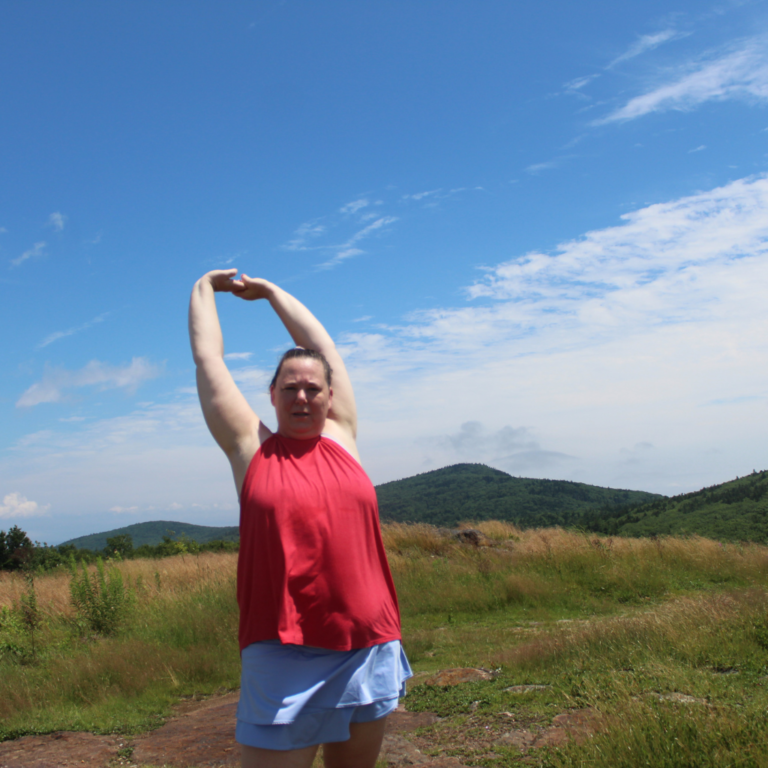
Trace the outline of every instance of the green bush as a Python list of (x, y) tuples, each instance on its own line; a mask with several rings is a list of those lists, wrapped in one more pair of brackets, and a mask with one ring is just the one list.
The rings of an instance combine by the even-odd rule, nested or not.
[(70, 563), (71, 580), (70, 585), (70, 596), (79, 620), (89, 630), (102, 635), (113, 635), (127, 619), (135, 601), (132, 590), (123, 581), (120, 571), (113, 567), (107, 570), (102, 559), (98, 558), (96, 562), (96, 572), (91, 574), (81, 560), (79, 570), (72, 556)]

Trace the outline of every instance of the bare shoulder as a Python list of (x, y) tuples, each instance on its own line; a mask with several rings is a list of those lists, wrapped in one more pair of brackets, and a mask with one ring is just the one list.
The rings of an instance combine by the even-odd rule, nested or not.
[(273, 433), (263, 422), (259, 422), (258, 427), (251, 435), (238, 442), (231, 452), (227, 454), (232, 470), (238, 496), (240, 496), (246, 475), (253, 459), (263, 443), (271, 437)]
[(329, 418), (327, 419), (323, 430), (323, 434), (331, 438), (347, 450), (358, 463), (362, 464), (355, 439), (346, 425)]

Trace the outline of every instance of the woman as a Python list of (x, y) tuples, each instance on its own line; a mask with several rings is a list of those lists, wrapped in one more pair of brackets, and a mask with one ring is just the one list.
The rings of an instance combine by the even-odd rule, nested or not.
[[(238, 571), (239, 636), (243, 666), (236, 735), (245, 768), (310, 767), (320, 743), (327, 768), (373, 768), (380, 750), (386, 717), (396, 706), (406, 680), (412, 674), (401, 648), (398, 605), (379, 531), (375, 491), (359, 463), (355, 399), (348, 374), (332, 340), (318, 320), (294, 297), (264, 279), (252, 279), (231, 269), (211, 271), (196, 282), (190, 302), (189, 325), (201, 404), (210, 432), (229, 458), (241, 505)], [(245, 300), (267, 299), (297, 346), (282, 358), (269, 389), (277, 420), (277, 431), (272, 434), (250, 407), (225, 366), (223, 340), (215, 304), (214, 292), (229, 292)]]

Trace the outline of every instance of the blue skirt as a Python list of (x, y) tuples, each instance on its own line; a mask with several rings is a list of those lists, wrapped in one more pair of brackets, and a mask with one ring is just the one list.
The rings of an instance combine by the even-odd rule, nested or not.
[(238, 708), (236, 738), (242, 744), (269, 749), (285, 750), (348, 739), (350, 722), (365, 722), (381, 718), (396, 708), (398, 697), (405, 694), (405, 681), (413, 675), (399, 640), (367, 648), (348, 651), (334, 651), (313, 647), (283, 644), (275, 640), (251, 644), (242, 651), (241, 693)]

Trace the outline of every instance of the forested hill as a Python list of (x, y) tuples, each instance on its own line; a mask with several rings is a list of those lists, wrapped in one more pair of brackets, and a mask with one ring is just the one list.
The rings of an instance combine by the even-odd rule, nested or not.
[(768, 542), (768, 471), (763, 470), (741, 478), (694, 492), (671, 497), (661, 497), (649, 503), (629, 509), (609, 509), (584, 512), (580, 523), (590, 530), (611, 535), (641, 536), (697, 534), (715, 540)]
[(106, 546), (108, 538), (128, 534), (132, 537), (133, 546), (137, 548), (146, 544), (153, 546), (160, 544), (165, 536), (176, 538), (183, 536), (200, 544), (218, 540), (229, 541), (239, 541), (239, 530), (237, 526), (231, 527), (221, 527), (203, 526), (180, 522), (164, 521), (154, 521), (134, 524), (109, 531), (84, 536), (65, 541), (64, 545), (73, 545), (79, 549), (88, 549), (94, 551), (102, 551)]
[(459, 464), (380, 485), (376, 488), (382, 521), (419, 522), (448, 527), (469, 520), (501, 520), (515, 523), (521, 527), (540, 527), (575, 524), (584, 510), (641, 504), (666, 497), (640, 491), (618, 490), (567, 481), (518, 478), (481, 464)]

